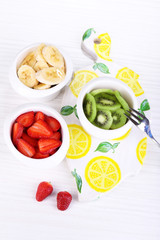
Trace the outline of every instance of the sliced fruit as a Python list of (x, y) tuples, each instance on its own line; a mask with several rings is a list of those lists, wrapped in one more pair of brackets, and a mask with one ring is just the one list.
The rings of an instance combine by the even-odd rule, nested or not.
[(34, 89), (41, 90), (49, 89), (51, 86), (51, 85), (41, 83), (39, 84), (35, 86), (34, 85)]
[(43, 56), (47, 63), (48, 63), (52, 66), (58, 68), (64, 67), (64, 60), (62, 55), (56, 47), (52, 46), (47, 46), (43, 48), (42, 52)]
[(27, 65), (22, 65), (18, 70), (18, 72), (17, 73), (20, 80), (23, 84), (27, 86), (32, 88), (33, 87), (37, 85), (38, 83), (37, 78), (36, 80), (35, 72), (32, 67), (31, 67)]
[(40, 139), (38, 142), (39, 151), (42, 153), (48, 154), (52, 152), (54, 150), (60, 147), (62, 143), (60, 140), (52, 139)]
[(102, 156), (98, 156), (89, 161), (86, 167), (85, 172), (85, 178), (87, 182), (91, 188), (98, 192), (105, 192), (110, 190), (118, 184), (121, 178), (121, 172), (119, 167), (117, 163), (112, 159), (108, 157)]
[(16, 146), (17, 145), (17, 141), (20, 137), (21, 139), (21, 137), (23, 133), (23, 129), (24, 129), (22, 125), (21, 124), (16, 122), (16, 123), (13, 124), (12, 133), (12, 140), (14, 145)]
[(38, 185), (38, 186), (36, 194), (36, 200), (38, 201), (42, 201), (47, 197), (53, 192), (53, 187), (51, 183), (49, 182), (44, 182), (46, 181), (42, 182)]
[(114, 91), (110, 89), (97, 89), (92, 91), (91, 90), (90, 94), (95, 97), (97, 94), (103, 93), (107, 93), (109, 95), (114, 95)]
[(89, 94), (86, 94), (83, 105), (84, 112), (86, 116), (90, 122), (93, 122), (96, 116), (97, 111), (96, 107), (96, 103), (94, 98), (91, 94), (87, 93)]
[(45, 116), (42, 112), (38, 111), (35, 115), (35, 121), (37, 121), (41, 119), (41, 120), (45, 120)]
[(43, 43), (39, 45), (36, 50), (35, 53), (36, 58), (37, 62), (41, 61), (45, 62), (45, 60), (42, 54), (42, 51), (43, 49), (46, 45)]
[(17, 117), (16, 121), (22, 125), (22, 126), (27, 127), (31, 126), (33, 124), (34, 120), (34, 113), (32, 110), (31, 112), (27, 112), (23, 114), (21, 114), (21, 115)]
[(79, 97), (78, 96), (81, 90), (85, 85), (87, 83), (91, 80), (98, 77), (98, 75), (94, 72), (87, 70), (82, 70), (75, 72), (73, 80), (71, 81), (70, 88), (72, 92), (75, 96), (75, 97)]
[(115, 110), (120, 108), (121, 106), (120, 104), (115, 97), (115, 96), (110, 95), (106, 93), (100, 93), (95, 96), (96, 105), (98, 109), (103, 110), (115, 111)]
[(45, 68), (41, 70), (36, 73), (36, 79), (41, 83), (43, 83), (49, 85), (55, 85), (63, 81), (65, 77), (64, 73), (59, 69), (54, 67), (49, 67), (51, 68)]
[(23, 133), (22, 135), (22, 139), (29, 143), (31, 146), (36, 147), (38, 146), (38, 141), (36, 139), (32, 138), (29, 136), (27, 135), (29, 134)]
[(123, 139), (127, 138), (130, 133), (131, 129), (131, 127), (125, 134), (120, 137), (119, 137), (111, 140), (113, 140), (116, 141), (114, 140), (118, 141), (125, 140)]
[(56, 132), (60, 129), (61, 125), (60, 125), (59, 121), (54, 118), (50, 116), (46, 116), (45, 119), (45, 120), (53, 131)]
[(68, 125), (69, 132), (70, 136), (70, 145), (66, 156), (68, 157), (66, 158), (76, 159), (80, 158), (84, 156), (88, 153), (91, 146), (91, 139), (90, 135), (87, 134), (81, 126), (74, 124), (70, 124), (72, 125)]
[(36, 62), (35, 51), (31, 52), (25, 57), (25, 58), (22, 62), (20, 66), (21, 67), (23, 65), (27, 65), (33, 68)]
[(57, 195), (57, 208), (62, 211), (66, 210), (69, 206), (72, 200), (72, 196), (69, 192), (63, 191), (64, 192), (59, 192)]
[(108, 130), (111, 126), (112, 124), (113, 119), (112, 118), (111, 112), (107, 110), (97, 110), (97, 114), (95, 119), (94, 121), (94, 125), (95, 125), (100, 128)]
[(36, 62), (36, 63), (33, 68), (34, 68), (34, 69), (36, 72), (41, 70), (45, 68), (48, 68), (49, 67), (47, 63), (44, 61), (40, 61)]
[(143, 94), (144, 92), (138, 81), (139, 75), (130, 69), (126, 67), (125, 67), (121, 69), (120, 69), (115, 77), (119, 79), (128, 85), (133, 91), (135, 95), (135, 96), (139, 96)]
[(146, 155), (147, 143), (147, 137), (146, 137), (142, 139), (141, 140), (138, 144), (136, 150), (137, 158), (142, 165), (144, 163), (144, 159)]
[(118, 109), (113, 112), (112, 113), (113, 123), (112, 121), (111, 129), (116, 129), (122, 127), (124, 124), (125, 126), (125, 124), (127, 120), (126, 116), (124, 115), (125, 111), (122, 109)]
[(126, 110), (129, 111), (129, 106), (125, 99), (120, 95), (119, 91), (115, 90), (117, 91), (114, 91), (114, 93), (118, 101), (126, 112)]
[(38, 150), (40, 149), (37, 150), (36, 148), (36, 152), (34, 156), (32, 157), (36, 159), (41, 159), (46, 158), (50, 156), (49, 154), (43, 154)]
[(40, 119), (41, 120), (36, 121), (32, 126), (28, 128), (27, 132), (30, 137), (35, 138), (50, 138), (53, 134), (52, 130), (48, 124), (44, 121)]
[(110, 57), (109, 57), (111, 45), (111, 39), (108, 33), (105, 33), (100, 35), (99, 34), (98, 39), (100, 39), (101, 40), (99, 44), (94, 43), (96, 44), (94, 44), (94, 49), (96, 53), (100, 58), (110, 61), (112, 61)]
[(35, 148), (29, 144), (29, 143), (22, 139), (18, 139), (17, 142), (17, 149), (24, 155), (28, 157), (33, 157), (35, 153)]
[(59, 132), (54, 132), (51, 138), (52, 139), (60, 140), (61, 138), (61, 133)]

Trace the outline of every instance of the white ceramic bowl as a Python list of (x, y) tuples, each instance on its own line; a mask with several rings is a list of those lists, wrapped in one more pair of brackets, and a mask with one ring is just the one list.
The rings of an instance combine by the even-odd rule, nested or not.
[(97, 138), (104, 139), (112, 139), (120, 137), (126, 133), (132, 126), (132, 122), (128, 121), (125, 125), (120, 128), (112, 130), (106, 130), (99, 128), (95, 126), (91, 123), (89, 121), (86, 117), (83, 110), (83, 101), (86, 94), (95, 89), (100, 89), (102, 88), (114, 90), (118, 90), (121, 94), (124, 99), (128, 102), (129, 106), (135, 109), (137, 109), (138, 105), (137, 100), (133, 92), (126, 84), (119, 80), (115, 78), (109, 77), (100, 77), (95, 79), (94, 79), (87, 83), (81, 91), (78, 97), (77, 106), (77, 110), (80, 122), (85, 130), (87, 132), (91, 135)]
[[(23, 60), (27, 55), (30, 52), (36, 49), (37, 46), (41, 44), (39, 43), (37, 43), (29, 46), (20, 51), (16, 57), (12, 65), (9, 73), (9, 77), (11, 85), (16, 92), (24, 97), (28, 98), (29, 100), (36, 101), (49, 101), (55, 98), (60, 92), (64, 86), (68, 85), (72, 77), (73, 72), (73, 68), (72, 63), (67, 53), (62, 49), (58, 47), (57, 47), (63, 56), (65, 61), (66, 68), (66, 72), (65, 79), (60, 83), (53, 87), (49, 89), (42, 90), (38, 90), (30, 88), (23, 84), (19, 79), (17, 75), (17, 72), (18, 68)], [(47, 44), (46, 42), (46, 45), (52, 45), (56, 46), (53, 44)]]
[[(15, 157), (16, 159), (29, 166), (32, 167), (44, 169), (45, 168), (49, 168), (57, 166), (65, 157), (68, 149), (69, 147), (69, 133), (68, 128), (66, 123), (59, 113), (55, 110), (52, 108), (45, 105), (33, 103), (29, 103), (31, 104), (24, 104), (13, 110), (13, 112), (9, 114), (5, 120), (4, 127), (4, 135), (6, 143), (9, 149)], [(61, 147), (59, 148), (57, 152), (50, 156), (50, 157), (42, 159), (36, 159), (30, 158), (20, 153), (15, 147), (12, 142), (11, 137), (11, 132), (13, 124), (15, 120), (19, 115), (29, 111), (41, 111), (45, 114), (49, 116), (51, 116), (55, 118), (59, 121), (61, 125), (62, 143)]]

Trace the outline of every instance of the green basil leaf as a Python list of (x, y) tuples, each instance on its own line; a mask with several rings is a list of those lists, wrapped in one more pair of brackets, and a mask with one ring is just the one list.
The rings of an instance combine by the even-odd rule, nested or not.
[(97, 68), (97, 64), (96, 62), (94, 66), (93, 64), (93, 69), (96, 70)]
[(75, 116), (79, 119), (77, 111), (77, 109), (74, 109)]
[(113, 149), (117, 148), (120, 143), (119, 141), (118, 143), (114, 143), (112, 147), (112, 149)]
[(106, 153), (107, 152), (112, 149), (112, 144), (108, 142), (101, 142), (98, 146), (96, 150), (94, 151), (98, 151)]
[(60, 113), (65, 116), (67, 116), (73, 113), (74, 109), (72, 106), (67, 105), (63, 107), (62, 106)]
[(83, 38), (83, 41), (88, 38), (89, 38), (92, 32), (96, 33), (94, 32), (96, 31), (92, 28), (91, 28), (87, 30), (86, 30), (84, 34), (83, 35), (82, 40)]
[(76, 169), (73, 169), (75, 170), (71, 172), (72, 174), (75, 178), (77, 186), (78, 191), (81, 193), (82, 185), (82, 180), (81, 176), (77, 174)]
[(149, 103), (147, 99), (143, 100), (143, 101), (140, 106), (140, 108), (142, 111), (146, 111), (150, 109), (150, 107)]
[(102, 72), (106, 74), (110, 73), (109, 70), (109, 69), (105, 64), (101, 63), (97, 63), (97, 68)]

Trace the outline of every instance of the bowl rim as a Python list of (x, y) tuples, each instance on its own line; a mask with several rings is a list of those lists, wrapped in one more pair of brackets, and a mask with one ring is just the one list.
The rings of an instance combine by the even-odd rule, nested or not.
[[(53, 160), (52, 163), (54, 162), (56, 164), (52, 164), (52, 165), (56, 166), (57, 165), (62, 161), (66, 154), (69, 147), (69, 133), (67, 125), (65, 121), (62, 117), (55, 109), (50, 107), (43, 104), (35, 103), (28, 103), (19, 106), (14, 109), (11, 113), (6, 116), (4, 123), (4, 136), (6, 144), (14, 156), (28, 165), (36, 165), (40, 164), (41, 165), (45, 165), (49, 164), (50, 166), (50, 161)], [(62, 144), (58, 151), (52, 155), (46, 158), (40, 159), (31, 158), (24, 155), (17, 150), (12, 141), (11, 136), (11, 132), (13, 124), (18, 116), (28, 111), (34, 111), (34, 112), (38, 111), (47, 112), (47, 114), (55, 118), (60, 122), (62, 133)], [(55, 159), (58, 159), (57, 163)], [(62, 159), (62, 155), (64, 156)]]
[[(112, 129), (106, 130), (93, 125), (87, 118), (84, 113), (83, 106), (83, 101), (86, 94), (94, 89), (94, 87), (95, 85), (97, 89), (98, 87), (98, 83), (104, 83), (104, 85), (108, 83), (107, 82), (112, 82), (114, 86), (116, 83), (120, 85), (127, 90), (132, 99), (133, 103), (133, 107), (136, 109), (138, 108), (138, 104), (137, 99), (132, 90), (129, 86), (120, 80), (115, 78), (111, 76), (102, 76), (93, 79), (86, 84), (81, 91), (78, 97), (77, 104), (77, 114), (78, 112), (79, 119), (82, 125), (88, 132), (88, 133), (92, 132), (94, 134), (92, 134), (94, 137), (95, 133), (95, 132), (102, 136), (103, 139), (104, 134), (109, 134), (109, 135), (113, 134), (113, 136), (121, 132), (123, 132), (132, 127), (133, 125), (133, 124), (129, 119), (128, 121), (125, 125), (121, 127), (116, 129)], [(111, 138), (109, 137), (110, 139), (117, 138), (115, 137)], [(87, 128), (85, 127), (87, 124)], [(88, 129), (89, 127), (90, 131)], [(123, 134), (124, 133), (120, 134), (123, 135)]]
[[(49, 45), (55, 46), (60, 52), (62, 55), (64, 59), (66, 67), (66, 74), (64, 80), (60, 83), (58, 84), (54, 87), (48, 89), (40, 90), (30, 88), (23, 84), (19, 79), (17, 75), (17, 70), (18, 62), (21, 56), (24, 55), (24, 59), (30, 51), (32, 51), (42, 43), (34, 43), (27, 46), (18, 52), (12, 64), (9, 72), (9, 76), (10, 82), (15, 91), (21, 91), (23, 95), (26, 95), (36, 98), (49, 96), (58, 92), (65, 86), (69, 84), (69, 81), (71, 81), (73, 73), (73, 65), (71, 60), (68, 54), (64, 49), (58, 46), (59, 45), (44, 42), (44, 44)], [(34, 93), (34, 97), (33, 95)]]

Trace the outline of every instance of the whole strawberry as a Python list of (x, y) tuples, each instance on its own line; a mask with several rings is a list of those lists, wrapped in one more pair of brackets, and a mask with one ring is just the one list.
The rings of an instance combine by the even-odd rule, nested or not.
[(72, 195), (66, 191), (61, 191), (63, 192), (59, 192), (57, 195), (57, 208), (62, 211), (66, 210), (69, 206), (72, 200)]
[(36, 199), (37, 201), (41, 201), (43, 200), (52, 193), (53, 189), (53, 187), (50, 182), (44, 182), (46, 181), (42, 182), (38, 185), (38, 186), (36, 194)]

